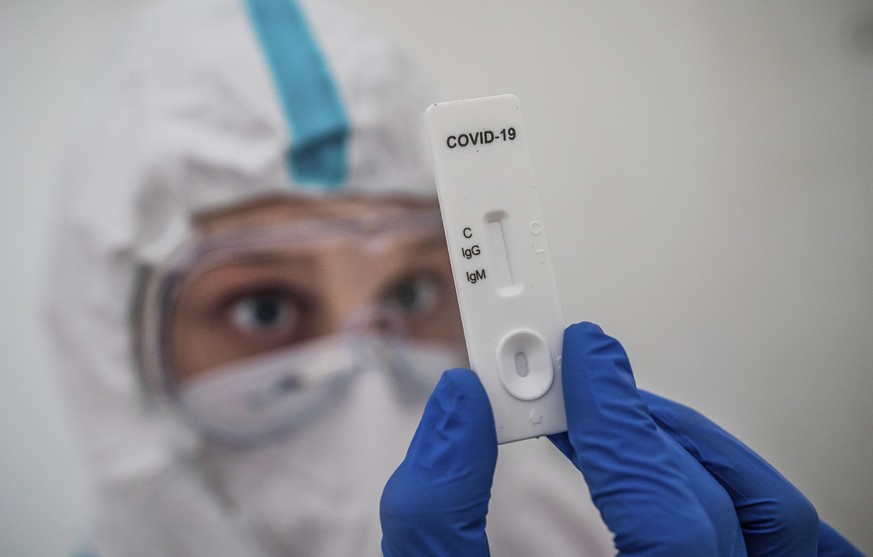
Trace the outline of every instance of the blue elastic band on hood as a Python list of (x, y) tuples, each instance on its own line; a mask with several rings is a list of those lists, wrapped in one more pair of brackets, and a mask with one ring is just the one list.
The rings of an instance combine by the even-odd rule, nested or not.
[(246, 0), (251, 18), (272, 71), (273, 77), (292, 136), (292, 146), (287, 156), (287, 161), (293, 180), (298, 183), (316, 185), (329, 189), (337, 189), (343, 184), (347, 173), (347, 144), (349, 126), (338, 92), (322, 55), (309, 29), (299, 6), (294, 0)]

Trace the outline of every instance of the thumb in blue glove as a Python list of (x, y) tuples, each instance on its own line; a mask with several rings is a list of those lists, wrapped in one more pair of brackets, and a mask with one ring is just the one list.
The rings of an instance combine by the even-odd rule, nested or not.
[(445, 372), (430, 398), (404, 460), (389, 480), (383, 492), (380, 509), (383, 534), (382, 550), (385, 557), (441, 555), (472, 557), (489, 556), (489, 549), (485, 529), (490, 492), (497, 459), (497, 446), (493, 415), (484, 389), (474, 373), (465, 369), (453, 369)]
[(861, 557), (861, 553), (829, 526), (819, 520), (813, 506), (798, 490), (763, 459), (718, 426), (690, 408), (636, 389), (628, 357), (618, 341), (604, 334), (595, 324), (582, 323), (569, 327), (565, 332), (563, 358), (563, 384), (569, 432), (550, 438), (582, 472), (601, 515), (612, 532), (621, 555), (672, 555)]

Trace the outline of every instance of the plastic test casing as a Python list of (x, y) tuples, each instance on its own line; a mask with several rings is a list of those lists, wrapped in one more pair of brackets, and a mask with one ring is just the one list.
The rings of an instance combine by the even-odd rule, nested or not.
[(560, 376), (560, 362), (563, 334), (563, 321), (518, 101), (512, 94), (431, 105), (425, 115), (433, 153), (436, 182), (471, 368), (477, 373), (488, 394), (496, 422), (497, 440), (503, 443), (567, 430)]

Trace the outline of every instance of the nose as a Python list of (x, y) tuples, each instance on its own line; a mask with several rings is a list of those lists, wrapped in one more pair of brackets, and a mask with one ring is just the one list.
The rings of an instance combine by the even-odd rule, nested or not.
[(344, 330), (348, 332), (360, 332), (364, 331), (375, 332), (384, 335), (389, 336), (401, 334), (404, 330), (403, 322), (399, 315), (387, 308), (376, 304), (371, 304), (370, 306), (363, 308), (347, 316), (344, 326)]

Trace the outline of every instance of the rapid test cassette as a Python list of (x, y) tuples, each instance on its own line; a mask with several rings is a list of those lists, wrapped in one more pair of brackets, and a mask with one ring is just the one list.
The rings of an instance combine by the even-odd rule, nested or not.
[(430, 105), (425, 115), (434, 161), (435, 178), (471, 367), (477, 373), (488, 394), (494, 414), (498, 442), (504, 443), (567, 430), (560, 374), (564, 325), (540, 205), (534, 180), (518, 99), (511, 94)]

